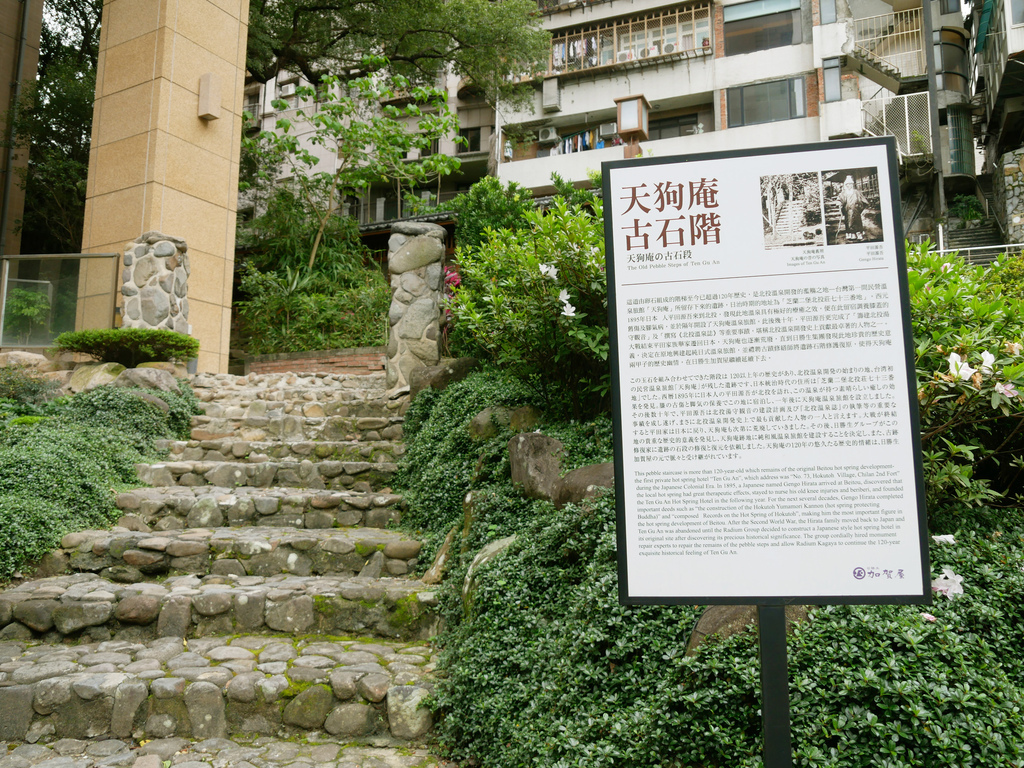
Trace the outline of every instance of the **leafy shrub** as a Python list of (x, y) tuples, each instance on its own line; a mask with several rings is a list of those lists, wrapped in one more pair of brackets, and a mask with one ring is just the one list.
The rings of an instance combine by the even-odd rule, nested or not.
[(184, 362), (197, 356), (199, 349), (199, 341), (187, 335), (165, 330), (134, 328), (94, 329), (67, 332), (60, 335), (54, 341), (54, 351), (86, 354), (100, 361), (113, 362), (132, 368), (147, 362), (177, 361)]
[(0, 581), (10, 577), (27, 562), (36, 560), (58, 546), (63, 535), (73, 529), (77, 521), (68, 520), (68, 508), (41, 500), (8, 493), (0, 495), (0, 554)]
[(248, 298), (236, 303), (236, 314), (245, 349), (252, 354), (265, 354), (339, 348), (378, 346), (386, 344), (387, 316), (391, 295), (389, 286), (382, 273), (377, 268), (360, 268), (349, 274), (343, 287), (339, 287), (320, 275), (306, 271), (262, 272), (248, 267), (243, 274), (241, 288)]
[(51, 311), (50, 299), (47, 294), (37, 291), (20, 288), (14, 288), (8, 292), (4, 306), (4, 325), (6, 334), (12, 334), (18, 339), (18, 343), (27, 344), (36, 330), (44, 330)]
[(1019, 300), (1001, 294), (998, 288), (1001, 264), (988, 268), (970, 265), (956, 256), (940, 256), (926, 247), (911, 246), (908, 255), (911, 313), (915, 349), (925, 477), (929, 508), (934, 510), (993, 502), (1019, 489), (1020, 456), (1024, 446), (1018, 427), (1024, 405), (1017, 389), (1024, 381), (1024, 359), (1021, 355), (1024, 324)]
[(0, 419), (40, 414), (44, 403), (51, 398), (59, 387), (58, 383), (35, 374), (30, 370), (21, 366), (0, 367)]
[[(699, 766), (703, 768), (753, 768), (762, 764), (757, 635), (753, 631), (705, 646), (692, 658), (682, 654), (700, 608), (618, 605), (613, 501), (607, 496), (592, 504), (559, 512), (539, 503), (512, 547), (481, 570), (467, 618), (456, 617), (444, 641), (437, 698), (440, 746), (457, 758), (476, 758), (485, 766), (526, 765), (542, 768)], [(807, 766), (1017, 766), (1024, 757), (1024, 716), (1019, 707), (1024, 659), (1024, 579), (1021, 528), (991, 536), (964, 535), (960, 544), (933, 544), (934, 570), (948, 568), (964, 578), (965, 595), (950, 601), (941, 596), (928, 614), (913, 606), (836, 606), (818, 609), (788, 642), (795, 764)], [(461, 579), (444, 589), (461, 590)]]
[(462, 499), (469, 490), (505, 480), (509, 484), (505, 493), (511, 495), (510, 473), (508, 464), (507, 445), (513, 434), (508, 428), (499, 428), (497, 435), (483, 442), (474, 442), (468, 431), (469, 422), (481, 411), (490, 406), (516, 407), (536, 402), (536, 396), (514, 378), (492, 371), (476, 372), (442, 391), (426, 390), (417, 395), (406, 415), (405, 430), (406, 451), (402, 459), (396, 485), (401, 486), (409, 509), (403, 517), (403, 525), (421, 530), (426, 535), (422, 560), (429, 561), (435, 549), (451, 527), (463, 517)]
[(527, 214), (535, 208), (529, 191), (515, 182), (510, 182), (506, 188), (496, 177), (486, 176), (471, 186), (467, 192), (457, 196), (445, 207), (455, 212), (457, 216), (455, 238), (458, 245), (465, 249), (473, 249), (485, 244), (488, 230), (504, 230), (515, 231), (528, 227)]
[(606, 277), (604, 270), (601, 207), (596, 203), (593, 217), (557, 197), (547, 215), (533, 210), (526, 214), (529, 230), (490, 232), (487, 241), (477, 249), (458, 250), (461, 281), (449, 305), (455, 322), (450, 343), (461, 352), (489, 358), (548, 398), (568, 396), (576, 418), (598, 412), (607, 406), (611, 380), (607, 362), (609, 348)]
[[(187, 439), (190, 433), (192, 416), (201, 413), (197, 400), (187, 380), (182, 378), (178, 383), (182, 394), (139, 389), (104, 386), (80, 393), (62, 403), (53, 411), (58, 419), (67, 422), (104, 426), (114, 424), (121, 432), (137, 436), (136, 445), (141, 450), (147, 450), (152, 439), (165, 438)], [(146, 401), (142, 395), (157, 396), (168, 405), (169, 411), (165, 413), (155, 405)]]
[(984, 218), (984, 211), (981, 202), (976, 195), (972, 195), (961, 194), (955, 196), (953, 202), (948, 208), (949, 217), (957, 218), (964, 222), (969, 221), (980, 220)]

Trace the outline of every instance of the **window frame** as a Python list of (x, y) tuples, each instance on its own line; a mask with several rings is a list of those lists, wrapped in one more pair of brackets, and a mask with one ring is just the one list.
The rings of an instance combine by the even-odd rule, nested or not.
[[(750, 84), (726, 89), (727, 111), (727, 127), (732, 128), (776, 122), (781, 122), (787, 120), (807, 117), (806, 82), (805, 75), (783, 79)], [(769, 88), (780, 83), (787, 83), (788, 111), (788, 116), (747, 122), (745, 113), (746, 109), (744, 103), (752, 89)], [(733, 103), (738, 103), (739, 116), (735, 114)]]

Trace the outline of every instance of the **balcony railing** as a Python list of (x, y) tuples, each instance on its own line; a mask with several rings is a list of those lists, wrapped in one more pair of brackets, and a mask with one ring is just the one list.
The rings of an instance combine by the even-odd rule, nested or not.
[(660, 13), (585, 28), (554, 36), (547, 72), (541, 74), (549, 76), (662, 58), (694, 57), (708, 54), (712, 52), (711, 19), (711, 4), (700, 3)]
[(874, 63), (880, 62), (895, 70), (899, 77), (911, 77), (927, 74), (920, 8), (854, 20), (855, 38), (855, 54)]
[(863, 102), (862, 113), (865, 132), (876, 137), (890, 135), (896, 138), (898, 152), (901, 159), (934, 155), (931, 140), (931, 128), (928, 92), (919, 92), (898, 96), (882, 97)]

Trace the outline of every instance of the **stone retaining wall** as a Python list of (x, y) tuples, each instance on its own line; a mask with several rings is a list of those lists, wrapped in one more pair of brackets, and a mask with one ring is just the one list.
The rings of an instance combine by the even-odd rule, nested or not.
[(258, 374), (291, 372), (342, 373), (361, 375), (384, 372), (386, 361), (386, 349), (382, 347), (366, 347), (364, 348), (340, 349), (276, 354), (250, 357), (245, 362), (245, 374)]
[(1002, 209), (996, 214), (1005, 224), (1006, 236), (1009, 243), (1024, 242), (1024, 149), (1007, 152), (1002, 157), (1001, 168), (997, 168), (993, 174), (994, 204)]

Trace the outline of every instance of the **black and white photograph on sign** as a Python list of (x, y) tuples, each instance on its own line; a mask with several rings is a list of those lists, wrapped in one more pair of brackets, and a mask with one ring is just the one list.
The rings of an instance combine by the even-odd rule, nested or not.
[[(606, 244), (613, 378), (617, 510), (619, 517), (620, 597), (625, 603), (806, 603), (923, 602), (930, 596), (916, 381), (902, 240), (895, 141), (860, 139), (809, 145), (618, 161), (604, 164)], [(670, 216), (666, 187), (685, 203), (685, 232), (671, 238), (657, 236)]]
[(867, 242), (880, 242), (884, 240), (879, 195), (878, 171), (877, 167), (825, 171), (822, 175), (824, 184), (827, 242), (829, 246)]
[(820, 176), (817, 172), (780, 174), (761, 177), (761, 199), (765, 249), (791, 248), (824, 245), (824, 235), (822, 223), (821, 188)]

